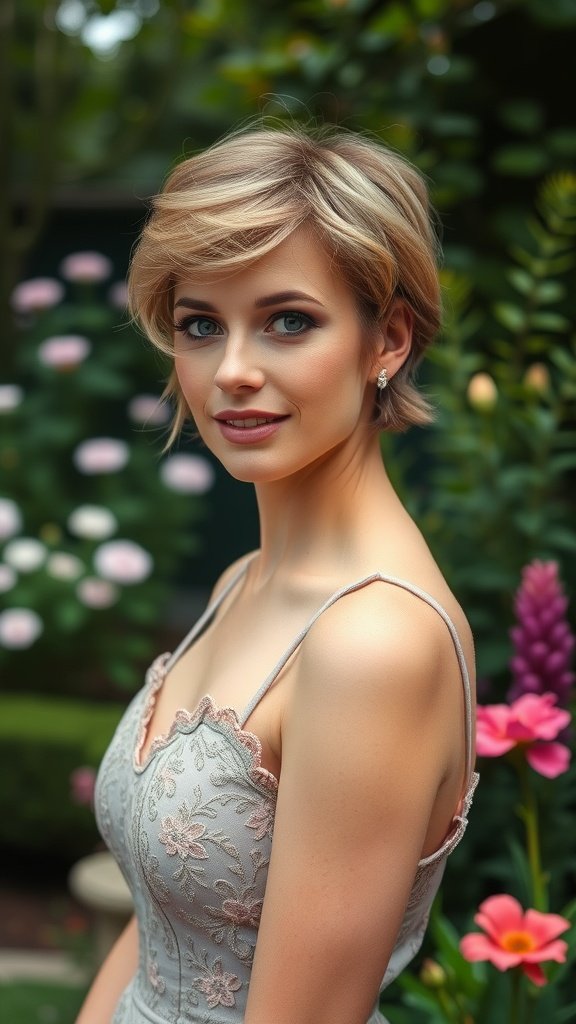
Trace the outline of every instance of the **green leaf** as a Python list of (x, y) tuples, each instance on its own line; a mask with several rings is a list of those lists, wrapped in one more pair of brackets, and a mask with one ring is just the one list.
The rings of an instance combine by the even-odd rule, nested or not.
[(477, 121), (474, 117), (458, 113), (453, 113), (443, 112), (432, 119), (430, 123), (430, 129), (436, 134), (440, 136), (457, 137), (465, 137), (476, 135), (479, 129), (479, 125)]
[(532, 134), (542, 127), (544, 116), (543, 104), (528, 99), (523, 100), (510, 100), (500, 105), (499, 114), (501, 121), (510, 128), (524, 134)]
[(412, 25), (412, 18), (408, 8), (403, 4), (396, 2), (387, 3), (384, 9), (371, 20), (369, 27), (371, 32), (386, 36), (390, 36), (396, 38), (401, 37)]
[(550, 461), (549, 468), (551, 473), (556, 474), (561, 474), (569, 470), (576, 468), (576, 452), (569, 452), (554, 456)]
[(550, 280), (541, 282), (537, 285), (535, 294), (538, 302), (542, 303), (555, 302), (562, 300), (566, 294), (566, 290), (563, 284), (557, 281)]
[(576, 1019), (576, 1002), (562, 1008), (556, 1009), (555, 1019), (558, 1024), (572, 1024)]
[(73, 632), (80, 628), (88, 619), (90, 614), (85, 607), (75, 600), (73, 601), (59, 601), (55, 607), (55, 617), (58, 628), (65, 632)]
[(571, 551), (576, 552), (576, 531), (572, 531), (566, 527), (565, 528), (559, 527), (549, 527), (546, 531), (546, 542), (554, 548), (558, 548), (565, 551)]
[(551, 312), (538, 312), (530, 317), (530, 325), (540, 331), (560, 332), (567, 331), (570, 327), (570, 322), (564, 317), (559, 314)]
[(494, 169), (501, 174), (513, 176), (532, 177), (544, 173), (549, 165), (549, 157), (543, 148), (529, 145), (509, 145), (497, 151), (492, 161)]
[(546, 135), (545, 143), (548, 149), (562, 157), (572, 158), (576, 156), (576, 130), (570, 127), (559, 128), (550, 132)]
[(517, 267), (512, 267), (507, 273), (508, 278), (516, 289), (518, 291), (523, 295), (528, 295), (535, 289), (535, 283), (533, 277), (526, 271)]
[(494, 313), (498, 321), (512, 332), (517, 333), (521, 332), (526, 327), (526, 315), (523, 309), (511, 303), (505, 302), (495, 304)]

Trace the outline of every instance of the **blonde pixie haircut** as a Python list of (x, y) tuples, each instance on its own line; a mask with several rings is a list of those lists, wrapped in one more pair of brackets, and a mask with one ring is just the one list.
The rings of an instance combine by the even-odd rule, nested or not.
[[(173, 354), (173, 287), (179, 279), (234, 273), (269, 253), (302, 224), (312, 229), (354, 295), (369, 343), (394, 298), (402, 298), (413, 314), (413, 341), (410, 356), (391, 381), (375, 408), (374, 425), (395, 432), (413, 425), (431, 421), (431, 408), (412, 383), (415, 368), (440, 327), (440, 296), (437, 266), (438, 244), (431, 222), (427, 190), (420, 173), (398, 154), (361, 135), (328, 129), (311, 132), (298, 128), (241, 130), (179, 164), (170, 174), (161, 193), (153, 200), (151, 214), (132, 256), (129, 278), (130, 310), (154, 345), (167, 354)], [(173, 368), (163, 395), (175, 402), (175, 414), (168, 445), (175, 439), (189, 414)]]

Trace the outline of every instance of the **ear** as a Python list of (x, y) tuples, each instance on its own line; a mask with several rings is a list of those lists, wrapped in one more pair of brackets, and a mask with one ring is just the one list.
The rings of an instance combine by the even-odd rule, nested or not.
[(412, 346), (413, 320), (413, 314), (403, 299), (398, 298), (393, 300), (384, 319), (377, 331), (374, 361), (372, 367), (372, 372), (376, 375), (385, 366), (390, 380), (395, 375), (408, 357)]

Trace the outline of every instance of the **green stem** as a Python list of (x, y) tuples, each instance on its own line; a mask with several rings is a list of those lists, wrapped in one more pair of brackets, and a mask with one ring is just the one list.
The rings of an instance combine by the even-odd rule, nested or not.
[(521, 766), (520, 778), (523, 797), (527, 850), (531, 876), (534, 908), (545, 913), (547, 909), (547, 898), (545, 881), (542, 869), (540, 846), (538, 807), (533, 787), (531, 783), (528, 765), (524, 759)]
[(525, 1020), (522, 1011), (523, 998), (522, 985), (522, 978), (520, 968), (514, 968), (511, 974), (511, 991), (510, 1014), (510, 1024), (525, 1024)]
[(436, 996), (440, 1008), (443, 1014), (447, 1024), (461, 1024), (465, 1019), (455, 997), (444, 988), (441, 988), (436, 991)]

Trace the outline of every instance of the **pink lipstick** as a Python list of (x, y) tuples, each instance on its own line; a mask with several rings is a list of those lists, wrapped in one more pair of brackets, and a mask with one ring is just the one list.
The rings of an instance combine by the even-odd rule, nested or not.
[(217, 413), (214, 417), (225, 439), (237, 444), (254, 444), (265, 440), (273, 435), (288, 416), (260, 410), (248, 409), (246, 410), (227, 410)]

